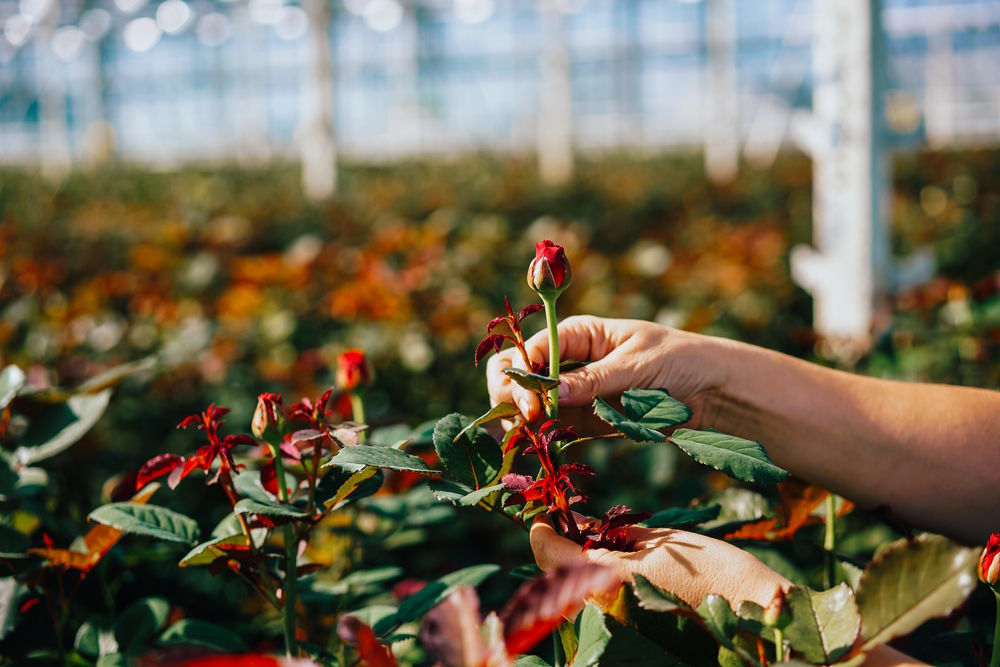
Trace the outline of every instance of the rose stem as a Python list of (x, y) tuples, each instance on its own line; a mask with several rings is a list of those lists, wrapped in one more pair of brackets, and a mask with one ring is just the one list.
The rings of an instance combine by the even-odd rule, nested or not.
[[(289, 658), (294, 657), (296, 650), (296, 628), (295, 611), (297, 556), (298, 551), (293, 526), (288, 523), (283, 526), (286, 560), (286, 567), (282, 606), (283, 630), (286, 647), (286, 654)], [(269, 442), (275, 462), (275, 468), (278, 486), (278, 494), (280, 501), (287, 504), (288, 496), (280, 449), (278, 445)]]
[(836, 496), (832, 493), (828, 493), (826, 500), (825, 513), (825, 536), (824, 540), (825, 560), (825, 586), (828, 588), (834, 586), (836, 578), (836, 562), (834, 554), (835, 544), (835, 537), (836, 517), (835, 506)]
[[(549, 340), (549, 378), (558, 381), (560, 361), (559, 348), (558, 323), (556, 315), (556, 296), (540, 294), (544, 306)], [(549, 400), (546, 409), (547, 416), (551, 419), (558, 419), (558, 385), (549, 390), (548, 395)]]

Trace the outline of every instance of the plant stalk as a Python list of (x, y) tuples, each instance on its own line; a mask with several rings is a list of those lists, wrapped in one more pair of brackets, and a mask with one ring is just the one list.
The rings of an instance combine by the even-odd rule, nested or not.
[[(557, 296), (548, 296), (540, 294), (544, 306), (549, 342), (549, 377), (554, 380), (558, 380), (559, 376), (560, 358), (559, 347), (558, 324), (556, 313)], [(547, 416), (551, 419), (558, 419), (558, 385), (549, 390), (548, 395), (549, 400), (546, 409)]]
[(775, 662), (780, 663), (785, 661), (784, 650), (784, 644), (783, 633), (781, 629), (777, 627), (773, 628), (775, 647)]
[(994, 592), (997, 603), (997, 617), (995, 623), (994, 639), (991, 658), (989, 665), (992, 667), (1000, 667), (1000, 594), (995, 589)]
[[(365, 418), (364, 402), (360, 392), (356, 390), (351, 390), (350, 396), (352, 411), (352, 420), (359, 424), (365, 424)], [(366, 441), (367, 432), (361, 430), (358, 434), (358, 442), (364, 444)]]
[[(295, 616), (297, 569), (297, 542), (292, 524), (287, 524), (283, 527), (286, 558), (285, 579), (283, 589), (283, 603), (282, 607), (283, 629), (287, 657), (291, 658), (296, 655), (296, 621)], [(271, 449), (274, 456), (279, 498), (283, 503), (288, 503), (288, 496), (280, 449), (277, 445), (271, 444)]]
[(824, 540), (825, 562), (825, 582), (826, 589), (834, 586), (836, 582), (836, 560), (834, 555), (835, 543), (836, 513), (836, 496), (832, 493), (828, 493), (825, 506), (825, 535)]

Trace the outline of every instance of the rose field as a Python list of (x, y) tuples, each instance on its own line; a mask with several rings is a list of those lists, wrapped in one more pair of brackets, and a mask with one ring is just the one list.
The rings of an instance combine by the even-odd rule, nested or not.
[[(233, 167), (160, 173), (122, 167), (75, 173), (57, 187), (21, 170), (0, 170), (0, 600), (0, 665), (338, 665), (532, 666), (862, 664), (885, 644), (930, 664), (1000, 665), (995, 639), (1000, 540), (968, 545), (914, 529), (885, 507), (861, 508), (778, 467), (761, 444), (708, 428), (666, 387), (628, 388), (617, 401), (598, 397), (585, 409), (589, 429), (559, 419), (559, 378), (584, 362), (537, 363), (524, 348), (537, 334), (559, 360), (557, 322), (574, 315), (628, 318), (741, 341), (869, 376), (997, 389), (1000, 374), (1000, 151), (902, 153), (893, 163), (892, 242), (895, 255), (933, 254), (935, 277), (905, 286), (877, 308), (874, 340), (865, 355), (836, 357), (812, 329), (812, 301), (789, 274), (790, 249), (812, 241), (812, 166), (805, 157), (782, 154), (768, 170), (746, 166), (730, 186), (711, 185), (699, 157), (586, 159), (566, 188), (542, 187), (532, 161), (493, 157), (341, 168), (342, 193), (323, 205), (302, 198), (297, 166)], [(592, 554), (639, 553), (644, 529), (679, 529), (735, 544), (792, 583), (766, 605), (709, 595), (696, 605), (638, 573), (626, 583)], [(490, 402), (485, 368), (501, 355), (512, 360), (502, 375), (537, 399), (543, 415), (529, 422), (512, 402)], [(541, 569), (532, 551), (538, 524), (571, 541), (583, 556), (575, 565)]]

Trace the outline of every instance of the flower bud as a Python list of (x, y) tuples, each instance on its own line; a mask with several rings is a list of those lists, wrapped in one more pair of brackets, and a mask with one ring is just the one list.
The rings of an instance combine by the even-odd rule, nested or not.
[(791, 623), (791, 614), (788, 603), (783, 590), (779, 588), (772, 599), (764, 609), (762, 620), (763, 624), (768, 627), (782, 629)]
[(572, 278), (572, 270), (563, 247), (555, 244), (548, 240), (536, 243), (536, 255), (529, 266), (527, 274), (527, 281), (530, 287), (541, 295), (550, 296), (556, 296), (570, 285)]
[(339, 355), (336, 379), (337, 386), (340, 391), (352, 391), (361, 386), (369, 384), (372, 378), (372, 372), (363, 350), (357, 349), (350, 349)]
[(1000, 578), (1000, 533), (993, 533), (989, 538), (986, 546), (979, 559), (977, 571), (980, 580), (997, 589)]
[(266, 435), (276, 435), (280, 434), (282, 420), (284, 416), (281, 404), (281, 396), (269, 393), (263, 393), (258, 396), (258, 403), (251, 422), (251, 431), (256, 438), (264, 439)]

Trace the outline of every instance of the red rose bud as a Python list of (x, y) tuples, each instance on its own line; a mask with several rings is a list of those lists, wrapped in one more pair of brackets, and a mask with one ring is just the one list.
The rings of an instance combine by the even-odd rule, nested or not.
[(772, 599), (764, 609), (762, 620), (763, 624), (768, 627), (782, 629), (791, 623), (791, 614), (784, 591), (780, 587)]
[(530, 287), (540, 294), (549, 295), (558, 295), (571, 284), (572, 276), (572, 270), (563, 247), (555, 244), (548, 240), (536, 243), (536, 255), (529, 266), (527, 274), (527, 281)]
[(372, 373), (364, 352), (359, 349), (351, 349), (346, 351), (339, 356), (336, 380), (338, 388), (342, 391), (352, 391), (359, 387), (371, 383)]
[(1000, 581), (1000, 533), (993, 533), (989, 538), (986, 546), (978, 561), (978, 575), (981, 581), (988, 584), (992, 587), (997, 587), (998, 581)]
[(264, 439), (266, 434), (276, 436), (280, 434), (284, 413), (281, 403), (281, 396), (269, 393), (261, 393), (258, 398), (258, 403), (251, 424), (251, 431), (256, 438)]

